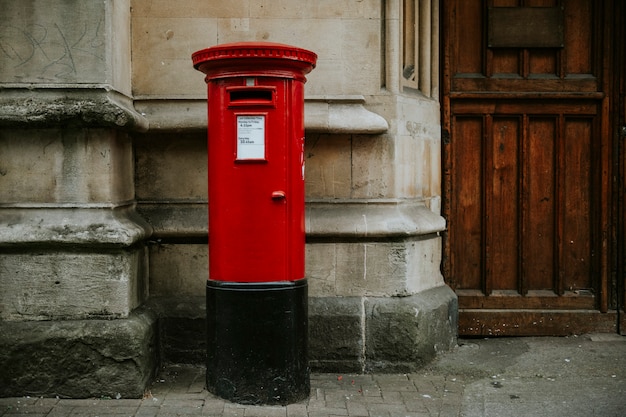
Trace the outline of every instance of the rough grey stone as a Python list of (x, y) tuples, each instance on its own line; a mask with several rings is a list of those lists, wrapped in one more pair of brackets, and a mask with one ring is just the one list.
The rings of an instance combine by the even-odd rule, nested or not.
[(189, 297), (159, 297), (151, 298), (146, 304), (146, 308), (150, 309), (158, 318), (158, 325), (160, 362), (166, 363), (206, 365), (207, 345), (206, 298), (201, 296)]
[(0, 247), (16, 248), (33, 247), (72, 247), (121, 248), (133, 246), (150, 236), (152, 228), (145, 220), (136, 213), (132, 205), (123, 205), (110, 208), (75, 207), (71, 208), (60, 207), (32, 208), (2, 208), (2, 217), (7, 220), (5, 224), (0, 224)]
[(309, 299), (309, 356), (311, 368), (316, 371), (333, 371), (358, 372), (362, 371), (363, 355), (363, 339), (362, 322), (363, 312), (362, 299), (358, 297), (315, 297)]
[(409, 297), (369, 298), (365, 300), (366, 328), (366, 370), (373, 372), (411, 372), (433, 359), (437, 353), (451, 349), (456, 344), (457, 314), (458, 310), (457, 297), (448, 286), (440, 286)]
[(120, 250), (104, 252), (75, 251), (58, 251), (36, 248), (31, 252), (10, 252), (0, 254), (0, 319), (20, 321), (29, 320), (73, 320), (89, 318), (118, 318), (127, 317), (133, 309), (139, 306), (147, 294), (147, 286), (143, 279), (145, 275), (145, 260), (144, 251), (140, 247), (130, 250)]
[(139, 310), (126, 319), (110, 320), (88, 320), (33, 322), (0, 322), (0, 396), (54, 396), (74, 398), (109, 397), (140, 398), (156, 371), (156, 320), (152, 313)]
[[(312, 371), (335, 372), (404, 372), (417, 369), (431, 361), (437, 353), (452, 349), (456, 343), (457, 313), (457, 301), (455, 293), (444, 285), (413, 296), (369, 298), (355, 297), (309, 297), (309, 360)], [(204, 297), (160, 297), (149, 300), (147, 305), (159, 318), (159, 341), (162, 361), (169, 363), (186, 363), (204, 365), (206, 356), (206, 323)]]
[(127, 130), (146, 131), (148, 127), (148, 121), (133, 108), (132, 100), (123, 94), (106, 88), (70, 89), (52, 89), (48, 88), (30, 89), (17, 88), (13, 89), (3, 88), (0, 103), (0, 127), (48, 127), (58, 125), (66, 125), (71, 123), (77, 126), (122, 128)]
[[(107, 78), (107, 47), (106, 36), (110, 34), (106, 23), (106, 2), (82, 1), (75, 0), (54, 2), (37, 0), (25, 2), (21, 1), (0, 0), (0, 8), (5, 18), (9, 17), (8, 24), (0, 25), (0, 37), (3, 41), (3, 65), (0, 65), (0, 81), (9, 83), (95, 83)], [(40, 12), (45, 7), (45, 13)]]

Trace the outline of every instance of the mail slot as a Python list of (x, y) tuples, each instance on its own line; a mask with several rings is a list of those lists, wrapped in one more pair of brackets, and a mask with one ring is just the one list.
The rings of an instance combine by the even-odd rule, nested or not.
[(304, 214), (304, 76), (314, 68), (317, 57), (313, 52), (287, 45), (272, 43), (234, 43), (215, 46), (192, 54), (194, 68), (204, 73), (208, 89), (209, 260), (209, 278), (207, 282), (207, 322), (208, 338), (207, 385), (210, 391), (227, 399), (242, 403), (267, 404), (284, 404), (306, 398), (309, 393), (307, 291), (304, 263), (305, 241)]

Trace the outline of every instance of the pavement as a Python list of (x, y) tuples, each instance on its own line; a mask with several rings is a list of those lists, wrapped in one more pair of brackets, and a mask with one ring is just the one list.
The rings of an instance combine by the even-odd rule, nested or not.
[(308, 400), (286, 406), (255, 406), (235, 404), (215, 397), (204, 389), (205, 370), (201, 367), (172, 365), (165, 367), (142, 399), (108, 399), (6, 398), (0, 399), (0, 416), (63, 417), (68, 416), (97, 417), (149, 417), (206, 416), (271, 417), (399, 416), (422, 417), (440, 416), (489, 417), (557, 416), (578, 417), (626, 417), (626, 337), (608, 333), (566, 337), (470, 339), (460, 339), (455, 350), (441, 355), (429, 365), (416, 372), (408, 374), (311, 374), (311, 394)]

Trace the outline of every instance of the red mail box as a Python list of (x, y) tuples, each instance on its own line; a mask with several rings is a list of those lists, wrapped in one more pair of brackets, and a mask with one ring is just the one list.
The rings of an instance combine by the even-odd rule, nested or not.
[(258, 404), (299, 402), (309, 395), (307, 288), (304, 266), (305, 237), (304, 216), (304, 76), (314, 68), (317, 57), (313, 52), (286, 45), (271, 43), (236, 43), (216, 46), (192, 54), (194, 67), (205, 74), (208, 88), (209, 254), (209, 278), (207, 282), (207, 388), (215, 394), (237, 402)]
[(304, 128), (303, 113), (305, 75), (315, 66), (316, 54), (302, 49), (273, 43), (238, 43), (222, 45), (196, 52), (192, 57), (195, 68), (205, 73), (208, 86), (209, 210), (209, 225), (210, 280), (240, 282), (260, 282), (293, 281), (304, 278)]

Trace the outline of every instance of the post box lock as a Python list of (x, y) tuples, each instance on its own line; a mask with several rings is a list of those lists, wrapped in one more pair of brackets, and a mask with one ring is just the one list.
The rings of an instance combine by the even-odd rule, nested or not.
[(275, 200), (282, 200), (286, 198), (285, 192), (278, 190), (280, 191), (276, 191), (272, 192), (272, 199)]

